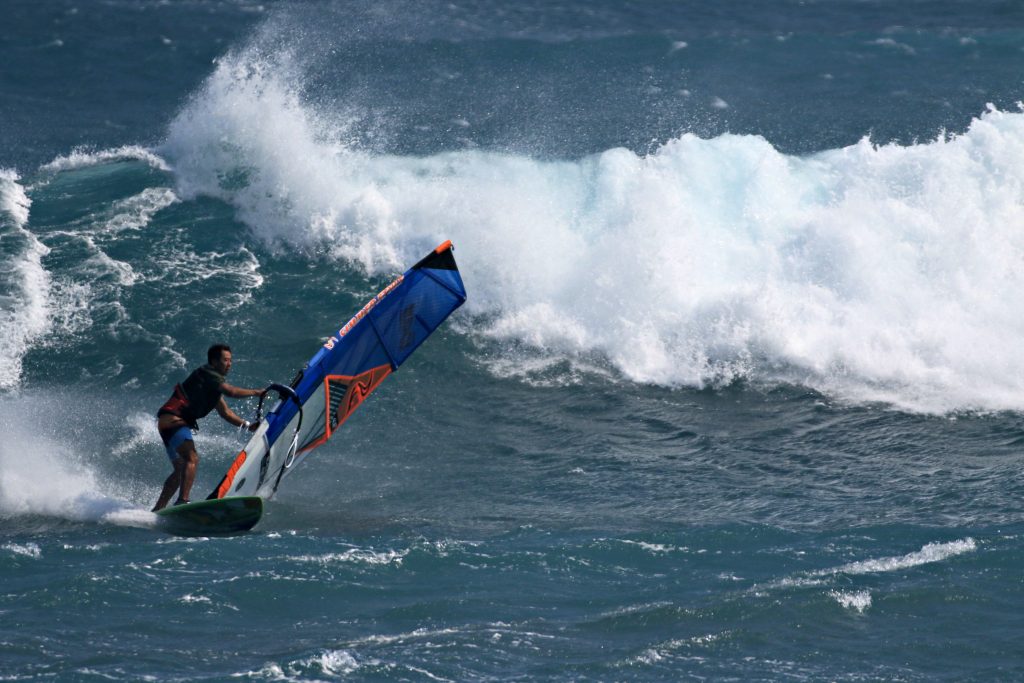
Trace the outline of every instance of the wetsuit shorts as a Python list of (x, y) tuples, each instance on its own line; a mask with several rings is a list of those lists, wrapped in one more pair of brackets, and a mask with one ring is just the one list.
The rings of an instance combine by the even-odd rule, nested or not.
[(162, 439), (168, 456), (172, 463), (181, 456), (177, 453), (177, 449), (184, 441), (194, 441), (194, 433), (188, 426), (179, 426), (164, 430), (160, 434)]

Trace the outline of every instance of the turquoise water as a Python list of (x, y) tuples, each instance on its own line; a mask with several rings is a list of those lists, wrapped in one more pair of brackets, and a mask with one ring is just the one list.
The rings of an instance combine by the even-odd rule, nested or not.
[[(1015, 3), (862, 2), (772, 3), (287, 3), (7, 3), (0, 33), (0, 426), (0, 680), (1013, 680), (1024, 675), (1019, 649), (1024, 361), (1024, 267), (1024, 115), (1020, 111), (1024, 13)], [(446, 238), (453, 241), (470, 300), (286, 482), (251, 535), (181, 540), (158, 532), (149, 510), (169, 469), (151, 415), (215, 340), (233, 345), (232, 383), (248, 387), (289, 380), (325, 338), (393, 278)], [(202, 422), (197, 493), (212, 490), (244, 439), (214, 416)]]

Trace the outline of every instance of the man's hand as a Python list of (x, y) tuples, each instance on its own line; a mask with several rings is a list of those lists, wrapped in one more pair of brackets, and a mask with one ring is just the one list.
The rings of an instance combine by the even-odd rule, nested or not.
[(248, 430), (251, 432), (255, 432), (259, 427), (261, 422), (260, 420), (257, 420), (249, 424)]

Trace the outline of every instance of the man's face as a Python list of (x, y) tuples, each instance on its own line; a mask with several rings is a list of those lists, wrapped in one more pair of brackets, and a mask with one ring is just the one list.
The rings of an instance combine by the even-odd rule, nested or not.
[(213, 367), (222, 375), (227, 375), (232, 365), (232, 356), (231, 352), (226, 350), (221, 352), (220, 358), (213, 363)]

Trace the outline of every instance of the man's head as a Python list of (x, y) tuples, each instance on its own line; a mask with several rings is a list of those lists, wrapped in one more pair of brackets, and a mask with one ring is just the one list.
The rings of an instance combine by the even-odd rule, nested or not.
[(225, 344), (215, 344), (208, 349), (207, 355), (209, 364), (222, 375), (228, 374), (232, 363), (232, 356), (230, 347)]

